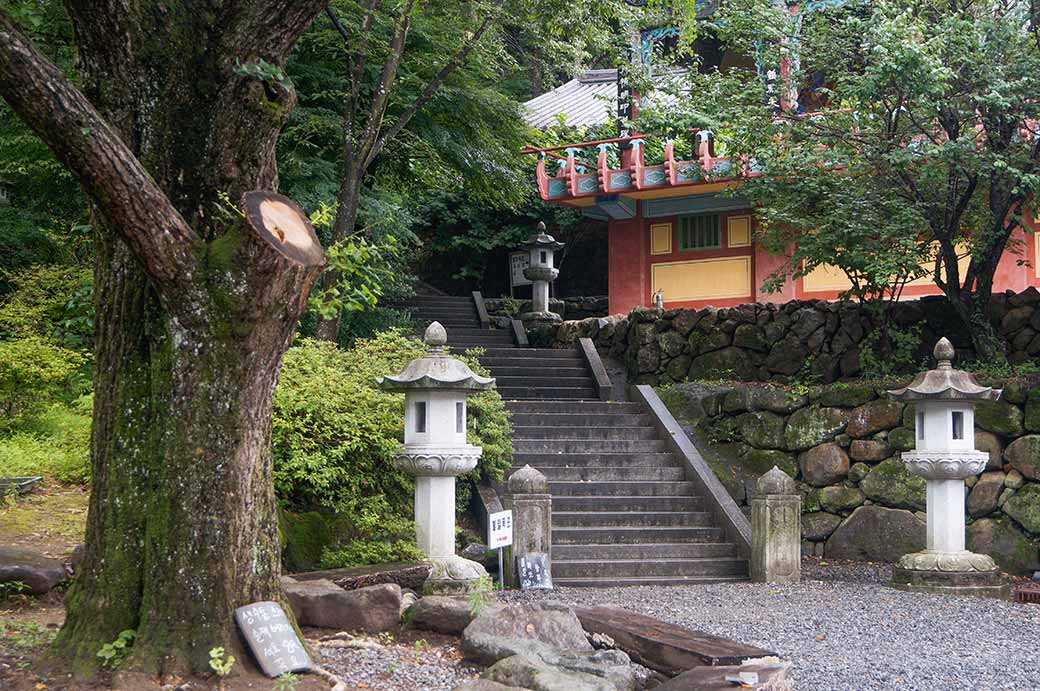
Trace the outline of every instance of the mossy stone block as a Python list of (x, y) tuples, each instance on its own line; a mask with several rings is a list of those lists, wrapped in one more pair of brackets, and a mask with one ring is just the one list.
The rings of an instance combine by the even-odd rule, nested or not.
[(884, 461), (873, 468), (863, 480), (860, 485), (866, 496), (878, 503), (888, 507), (926, 511), (926, 483), (923, 477), (910, 474), (902, 462), (893, 458)]

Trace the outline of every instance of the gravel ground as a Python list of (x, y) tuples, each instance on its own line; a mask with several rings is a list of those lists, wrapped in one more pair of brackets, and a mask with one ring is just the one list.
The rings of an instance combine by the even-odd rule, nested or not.
[[(482, 669), (462, 662), (457, 639), (430, 632), (405, 631), (396, 637), (366, 637), (355, 643), (342, 641), (315, 643), (322, 656), (322, 664), (330, 671), (338, 675), (353, 689), (369, 689), (383, 691), (449, 691), (466, 680), (479, 676)], [(356, 648), (330, 647), (344, 644), (365, 646)]]
[(614, 604), (690, 627), (769, 649), (793, 662), (797, 691), (949, 690), (992, 691), (1040, 691), (1040, 606), (969, 597), (962, 598), (905, 593), (885, 587), (891, 567), (886, 565), (808, 560), (803, 563), (803, 582), (793, 585), (743, 583), (696, 586), (606, 588), (561, 588), (554, 592), (502, 593), (500, 599), (514, 601), (554, 600), (573, 605)]

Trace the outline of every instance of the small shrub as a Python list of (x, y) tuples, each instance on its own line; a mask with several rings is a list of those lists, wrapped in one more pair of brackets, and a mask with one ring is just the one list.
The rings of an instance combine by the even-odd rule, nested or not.
[(0, 304), (0, 336), (36, 336), (59, 343), (69, 348), (89, 348), (92, 340), (94, 315), (92, 277), (91, 269), (84, 266), (39, 265), (4, 276), (14, 289)]
[(225, 648), (218, 646), (209, 650), (209, 667), (220, 677), (224, 677), (228, 675), (233, 667), (235, 660), (234, 656), (225, 653)]
[(121, 632), (115, 640), (109, 643), (104, 644), (97, 654), (97, 657), (101, 659), (103, 667), (116, 668), (122, 663), (129, 653), (136, 637), (136, 630), (128, 629)]
[(79, 399), (71, 406), (60, 403), (52, 404), (33, 417), (22, 421), (6, 436), (0, 438), (0, 476), (19, 476), (42, 475), (70, 484), (84, 484), (90, 478), (89, 447), (91, 422), (89, 404), (90, 396)]
[(32, 414), (41, 403), (70, 391), (83, 382), (77, 376), (88, 360), (84, 354), (55, 344), (39, 336), (28, 334), (0, 342), (0, 413), (9, 421)]

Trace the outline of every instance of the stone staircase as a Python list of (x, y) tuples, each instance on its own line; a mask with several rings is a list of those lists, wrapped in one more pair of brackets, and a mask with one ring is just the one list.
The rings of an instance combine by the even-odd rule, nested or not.
[(547, 477), (553, 500), (552, 567), (554, 581), (560, 585), (595, 586), (680, 584), (746, 580), (749, 567), (734, 543), (728, 541), (687, 475), (681, 459), (670, 451), (647, 410), (639, 403), (599, 401), (597, 383), (581, 350), (558, 350), (514, 347), (510, 330), (480, 328), (479, 315), (471, 298), (425, 296), (408, 304), (421, 324), (436, 319), (447, 328), (449, 345), (456, 349), (485, 348), (481, 361), (491, 372), (511, 414), (515, 470), (529, 463)]

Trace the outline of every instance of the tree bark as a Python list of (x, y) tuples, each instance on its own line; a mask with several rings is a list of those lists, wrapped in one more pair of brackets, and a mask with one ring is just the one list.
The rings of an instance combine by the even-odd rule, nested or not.
[[(262, 599), (280, 599), (278, 538), (269, 445), (272, 396), (282, 359), (323, 259), (306, 217), (282, 197), (248, 190), (276, 188), (274, 141), (295, 100), (292, 90), (235, 73), (235, 62), (283, 64), (292, 44), (326, 3), (317, 0), (208, 3), (201, 11), (155, 0), (67, 0), (78, 44), (84, 96), (28, 43), (7, 16), (0, 11), (0, 93), (80, 181), (92, 201), (96, 232), (94, 421), (91, 445), (92, 483), (84, 562), (67, 598), (67, 620), (56, 641), (52, 659), (86, 678), (97, 672), (99, 648), (126, 628), (138, 631), (131, 654), (121, 669), (157, 675), (209, 675), (208, 650), (218, 645), (234, 651), (241, 671), (249, 665), (232, 622), (233, 608)], [(220, 199), (223, 192), (234, 205), (278, 207), (285, 230), (242, 216)]]

